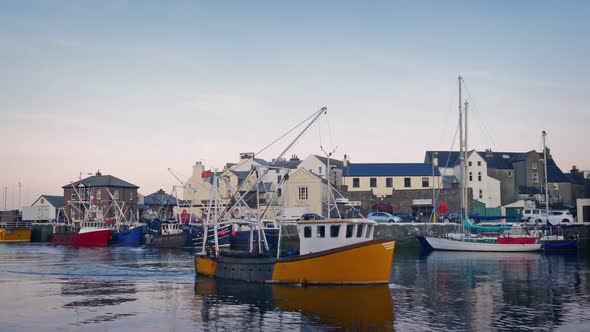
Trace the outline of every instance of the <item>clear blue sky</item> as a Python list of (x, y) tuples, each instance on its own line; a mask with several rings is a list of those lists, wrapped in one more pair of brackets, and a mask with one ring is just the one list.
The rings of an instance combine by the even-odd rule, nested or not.
[[(239, 152), (256, 151), (321, 106), (328, 106), (329, 114), (292, 152), (302, 157), (319, 152), (319, 140), (326, 146), (337, 146), (337, 158), (347, 153), (354, 162), (421, 162), (427, 149), (450, 149), (457, 120), (457, 75), (463, 75), (471, 107), (470, 148), (512, 151), (541, 150), (541, 129), (549, 132), (548, 143), (559, 166), (566, 172), (573, 165), (590, 170), (588, 140), (590, 76), (590, 1), (399, 1), (367, 2), (241, 1), (237, 2), (149, 1), (1, 1), (0, 12), (0, 185), (9, 187), (9, 207), (17, 205), (18, 180), (23, 184), (22, 205), (30, 204), (40, 193), (61, 194), (61, 186), (76, 178), (80, 172), (103, 171), (139, 185), (146, 195), (161, 187), (169, 191), (174, 180), (166, 170), (170, 167), (188, 175), (195, 160), (202, 160), (212, 169), (237, 160)], [(272, 159), (273, 153), (261, 157)]]

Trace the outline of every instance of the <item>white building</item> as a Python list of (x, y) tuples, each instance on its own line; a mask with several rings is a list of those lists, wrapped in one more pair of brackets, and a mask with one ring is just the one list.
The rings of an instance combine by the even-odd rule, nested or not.
[[(471, 150), (468, 154), (466, 163), (467, 167), (467, 174), (465, 174), (466, 181), (468, 188), (472, 188), (473, 198), (474, 199), (485, 204), (487, 208), (498, 207), (501, 205), (501, 200), (500, 181), (489, 176), (488, 177), (487, 163), (476, 150)], [(456, 163), (453, 168), (453, 173), (456, 178), (461, 181), (460, 163)]]
[[(327, 157), (320, 156), (311, 154), (299, 164), (297, 168), (303, 168), (317, 175), (322, 178), (326, 178), (327, 171), (326, 170), (328, 161)], [(342, 177), (343, 161), (335, 159), (329, 159), (330, 167), (330, 183), (338, 189), (342, 184)]]
[(57, 209), (64, 207), (64, 200), (63, 196), (42, 195), (30, 206), (22, 208), (22, 220), (27, 221), (42, 221), (47, 222), (55, 220), (57, 215)]

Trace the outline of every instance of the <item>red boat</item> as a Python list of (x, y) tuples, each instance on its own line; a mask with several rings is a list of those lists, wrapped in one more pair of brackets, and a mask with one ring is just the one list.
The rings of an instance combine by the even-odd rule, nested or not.
[(111, 229), (104, 223), (100, 222), (84, 221), (79, 229), (73, 226), (67, 225), (58, 225), (54, 226), (54, 232), (51, 238), (51, 244), (64, 245), (89, 246), (106, 246), (111, 238)]

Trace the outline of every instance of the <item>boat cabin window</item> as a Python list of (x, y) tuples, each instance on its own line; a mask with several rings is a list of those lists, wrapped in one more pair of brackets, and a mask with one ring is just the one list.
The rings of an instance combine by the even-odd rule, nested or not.
[(317, 237), (320, 238), (324, 238), (325, 236), (325, 226), (323, 225), (318, 225), (317, 228)]
[(331, 225), (330, 228), (330, 236), (334, 238), (339, 236), (340, 226), (341, 225)]
[(353, 224), (349, 224), (347, 225), (346, 226), (346, 238), (348, 238), (352, 237), (353, 233), (353, 229), (354, 225)]
[(312, 231), (311, 226), (305, 226), (304, 229), (304, 237), (307, 238), (311, 238)]
[(363, 237), (362, 236), (364, 225), (360, 224), (358, 225), (357, 226), (356, 237), (359, 238)]
[(370, 235), (373, 229), (373, 225), (368, 225), (367, 228), (365, 237), (368, 238), (370, 238)]

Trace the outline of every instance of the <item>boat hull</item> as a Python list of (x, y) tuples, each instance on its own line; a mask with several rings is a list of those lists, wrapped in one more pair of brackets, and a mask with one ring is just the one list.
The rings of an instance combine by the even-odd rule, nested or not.
[(543, 249), (543, 250), (548, 251), (577, 251), (578, 247), (577, 242), (577, 240), (544, 240), (546, 241), (542, 241)]
[(103, 230), (98, 230), (81, 233), (56, 233), (52, 235), (50, 243), (57, 245), (64, 245), (87, 246), (106, 246), (111, 238), (111, 231), (107, 229)]
[(454, 239), (434, 237), (424, 236), (420, 236), (419, 241), (427, 243), (430, 249), (434, 250), (457, 251), (467, 251), (490, 252), (520, 252), (537, 251), (541, 250), (542, 243), (485, 243), (473, 241), (463, 241)]
[(31, 238), (31, 228), (25, 229), (12, 229), (0, 228), (0, 242), (29, 242)]
[(132, 245), (139, 244), (143, 243), (144, 239), (144, 226), (137, 226), (126, 230), (113, 233), (111, 244), (118, 245)]
[(163, 248), (180, 248), (184, 247), (185, 241), (185, 237), (186, 237), (184, 233), (174, 234), (162, 235), (160, 234), (150, 235), (146, 237), (146, 244), (150, 245), (154, 247)]
[(195, 268), (197, 274), (212, 276), (222, 278), (258, 282), (308, 284), (376, 284), (389, 282), (395, 245), (395, 241), (386, 239), (380, 239), (310, 254), (285, 258), (276, 259), (263, 257), (249, 257), (245, 255), (241, 257), (212, 257), (201, 255), (195, 256)]

